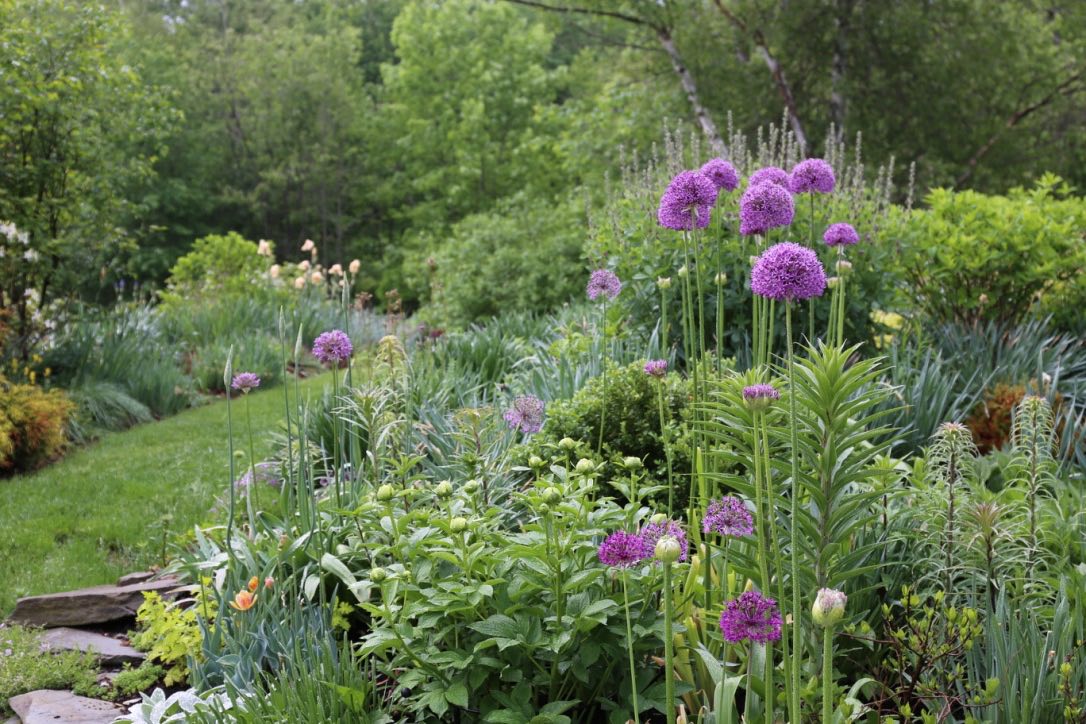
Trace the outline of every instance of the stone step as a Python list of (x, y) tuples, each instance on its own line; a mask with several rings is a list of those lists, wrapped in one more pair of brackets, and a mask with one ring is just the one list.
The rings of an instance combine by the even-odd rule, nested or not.
[(8, 702), (23, 724), (108, 724), (124, 712), (123, 708), (114, 704), (100, 700), (77, 696), (68, 691), (50, 690), (39, 690), (13, 697)]
[(78, 650), (83, 652), (92, 651), (96, 653), (101, 663), (105, 665), (121, 665), (127, 663), (137, 666), (144, 660), (145, 655), (123, 642), (102, 634), (65, 627), (47, 629), (42, 636), (42, 645), (52, 651)]
[(9, 620), (18, 624), (48, 627), (79, 626), (108, 623), (133, 617), (144, 599), (142, 594), (146, 591), (157, 591), (166, 598), (171, 598), (178, 592), (179, 580), (173, 577), (166, 577), (161, 579), (120, 586), (116, 585), (106, 585), (58, 593), (19, 598)]

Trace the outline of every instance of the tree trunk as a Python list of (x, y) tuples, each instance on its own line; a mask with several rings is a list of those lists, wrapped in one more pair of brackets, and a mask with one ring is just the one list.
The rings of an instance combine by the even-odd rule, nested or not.
[(727, 155), (728, 150), (715, 124), (706, 108), (702, 105), (695, 81), (683, 62), (671, 36), (666, 29), (658, 29), (657, 34), (660, 43), (667, 54), (683, 88), (699, 125), (714, 152)]

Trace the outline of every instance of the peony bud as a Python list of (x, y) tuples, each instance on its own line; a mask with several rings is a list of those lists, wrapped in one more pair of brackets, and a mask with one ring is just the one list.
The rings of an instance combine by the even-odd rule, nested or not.
[(562, 498), (561, 491), (557, 488), (552, 486), (545, 489), (543, 493), (543, 498), (544, 502), (550, 505), (554, 505), (560, 502)]
[(573, 439), (568, 437), (564, 437), (559, 441), (558, 446), (562, 449), (567, 451), (571, 451), (576, 447), (576, 443)]
[(386, 502), (392, 499), (394, 495), (394, 488), (389, 484), (382, 484), (377, 491), (377, 498), (379, 501)]
[(594, 463), (590, 460), (582, 458), (576, 463), (575, 470), (576, 472), (582, 475), (587, 475), (592, 473), (595, 469)]
[(435, 494), (440, 498), (446, 498), (452, 495), (453, 489), (450, 480), (442, 480), (435, 488)]
[(639, 458), (634, 456), (624, 457), (623, 464), (629, 471), (637, 470), (643, 467), (643, 461)]
[(468, 522), (466, 518), (462, 517), (455, 517), (450, 520), (450, 530), (454, 533), (460, 533), (466, 530), (468, 526)]
[(384, 568), (376, 567), (370, 570), (370, 578), (373, 582), (378, 583), (384, 581), (387, 577), (387, 572)]

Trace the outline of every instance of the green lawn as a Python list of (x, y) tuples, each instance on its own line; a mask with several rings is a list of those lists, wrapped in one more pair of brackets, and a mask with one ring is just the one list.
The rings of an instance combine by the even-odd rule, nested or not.
[[(66, 458), (37, 473), (0, 481), (0, 617), (9, 613), (18, 597), (113, 582), (119, 575), (161, 562), (163, 536), (182, 532), (207, 519), (209, 511), (228, 490), (227, 413), (225, 401), (219, 401), (159, 422), (143, 425), (124, 432), (106, 434), (94, 444), (72, 451)], [(279, 387), (252, 394), (251, 403), (257, 459), (270, 451), (268, 432), (282, 427), (284, 416), (283, 390)], [(233, 402), (235, 447), (247, 451), (243, 400)], [(302, 382), (302, 394), (316, 396), (331, 377), (321, 375)]]

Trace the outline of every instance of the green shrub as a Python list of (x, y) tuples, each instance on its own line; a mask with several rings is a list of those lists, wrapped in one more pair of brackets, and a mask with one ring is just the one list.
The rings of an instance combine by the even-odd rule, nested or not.
[(243, 294), (250, 291), (254, 280), (266, 271), (269, 261), (258, 253), (258, 245), (235, 232), (230, 232), (225, 235), (210, 235), (196, 240), (191, 251), (179, 259), (171, 270), (168, 282), (168, 291), (162, 293), (163, 300), (168, 304), (176, 303), (195, 294), (206, 295), (229, 293)]
[(987, 321), (1016, 324), (1032, 312), (1053, 316), (1058, 329), (1086, 330), (1082, 309), (1086, 302), (1086, 199), (1070, 196), (1070, 190), (1058, 177), (1047, 175), (1031, 190), (1016, 188), (1006, 196), (990, 196), (971, 191), (934, 190), (926, 197), (929, 209), (901, 217), (894, 232), (902, 249), (902, 261), (917, 305), (935, 321), (971, 324)]
[(162, 681), (168, 686), (185, 683), (189, 676), (189, 660), (201, 650), (202, 632), (198, 618), (198, 613), (206, 623), (214, 619), (217, 604), (213, 596), (198, 596), (196, 604), (186, 609), (166, 602), (156, 592), (145, 592), (145, 600), (137, 612), (136, 620), (140, 630), (129, 635), (132, 645), (139, 650), (147, 652), (149, 661), (159, 663), (165, 670)]
[(98, 669), (95, 654), (69, 651), (43, 656), (41, 648), (41, 636), (38, 631), (20, 626), (0, 623), (0, 714), (9, 712), (7, 702), (9, 698), (25, 693), (41, 689), (66, 689), (70, 687), (93, 687)]
[(34, 385), (13, 384), (0, 377), (0, 470), (32, 470), (59, 456), (67, 444), (68, 421), (74, 409), (74, 405), (61, 390), (46, 390)]

